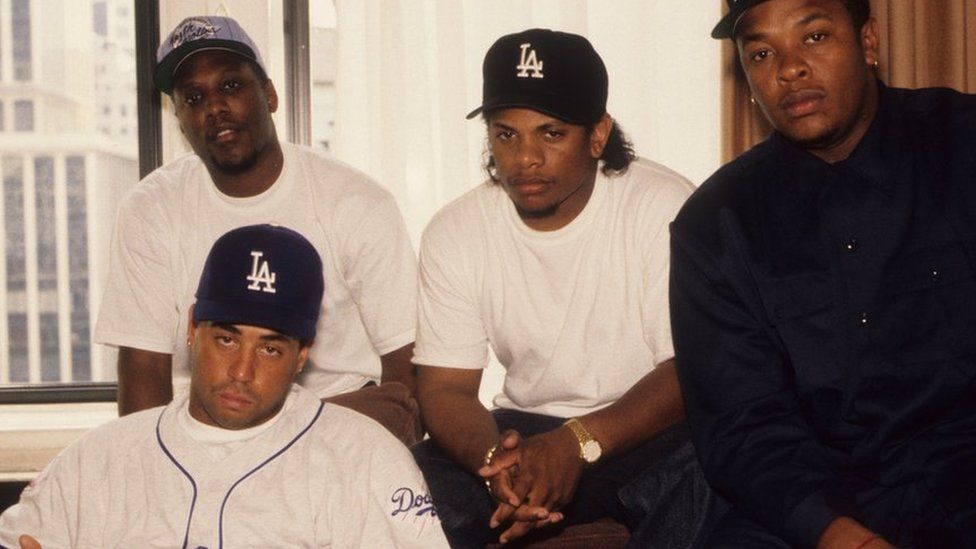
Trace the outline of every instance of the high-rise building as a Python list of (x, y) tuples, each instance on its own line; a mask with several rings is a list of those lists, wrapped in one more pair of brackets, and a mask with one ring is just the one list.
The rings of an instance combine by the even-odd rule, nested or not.
[(108, 249), (118, 196), (138, 180), (133, 6), (126, 0), (0, 0), (0, 229), (4, 230), (0, 245), (0, 377), (0, 383), (106, 380), (115, 376), (105, 350), (91, 345), (91, 329), (107, 266)]

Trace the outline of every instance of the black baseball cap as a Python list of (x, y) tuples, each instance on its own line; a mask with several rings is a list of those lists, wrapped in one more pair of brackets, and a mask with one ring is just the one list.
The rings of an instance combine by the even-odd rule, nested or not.
[(217, 16), (194, 16), (183, 19), (157, 48), (157, 64), (154, 71), (154, 83), (161, 92), (171, 95), (173, 88), (173, 79), (181, 64), (191, 55), (204, 50), (223, 50), (236, 53), (256, 63), (266, 75), (267, 72), (257, 47), (237, 21), (229, 17)]
[(729, 8), (727, 13), (712, 30), (711, 37), (716, 39), (733, 38), (736, 26), (746, 11), (755, 6), (768, 0), (726, 0)]
[(498, 109), (520, 107), (531, 109), (570, 123), (585, 125), (596, 122), (605, 114), (608, 94), (608, 75), (604, 63), (588, 40), (579, 35), (546, 29), (531, 29), (501, 37), (487, 51), (483, 65), (483, 103), (466, 116), (470, 119), (482, 112)]
[(324, 291), (322, 260), (312, 244), (300, 234), (284, 227), (263, 224), (242, 227), (230, 231), (219, 238), (212, 247), (206, 260), (196, 294), (196, 302), (193, 309), (193, 322), (205, 321), (263, 327), (300, 340), (310, 341), (314, 339)]

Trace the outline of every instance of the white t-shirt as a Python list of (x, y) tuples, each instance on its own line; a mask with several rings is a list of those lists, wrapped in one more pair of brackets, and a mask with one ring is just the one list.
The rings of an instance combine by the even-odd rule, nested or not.
[(590, 200), (575, 220), (557, 231), (537, 232), (523, 223), (503, 188), (489, 180), (439, 211), (424, 232), (420, 256), (419, 316), (414, 362), (421, 365), (477, 369), (486, 367), (489, 343), (506, 372), (502, 393), (494, 398), (495, 406), (564, 417), (579, 416), (611, 404), (657, 365), (673, 357), (668, 304), (669, 224), (694, 187), (675, 172), (646, 160), (638, 160), (621, 176), (608, 178), (599, 173)]
[(408, 449), (374, 421), (348, 409), (324, 403), (297, 385), (276, 421), (218, 460), (177, 419), (188, 403), (185, 391), (169, 405), (133, 414), (94, 429), (62, 452), (24, 491), (19, 502), (0, 515), (0, 546), (17, 547), (17, 536), (26, 533), (35, 536), (45, 549), (112, 547), (336, 547), (447, 548), (447, 544), (423, 478)]
[(179, 386), (188, 382), (186, 339), (189, 313), (202, 269), (213, 242), (232, 228), (259, 223), (271, 223), (290, 228), (304, 235), (320, 254), (324, 267), (325, 292), (315, 343), (300, 382), (322, 398), (352, 390), (380, 377), (380, 356), (413, 342), (416, 311), (416, 258), (403, 221), (392, 195), (362, 174), (311, 149), (283, 143), (284, 165), (278, 180), (261, 195), (238, 199), (220, 193), (197, 155), (188, 155), (152, 172), (127, 195), (120, 206), (114, 232), (108, 280), (95, 331), (95, 342), (173, 354), (174, 383)]

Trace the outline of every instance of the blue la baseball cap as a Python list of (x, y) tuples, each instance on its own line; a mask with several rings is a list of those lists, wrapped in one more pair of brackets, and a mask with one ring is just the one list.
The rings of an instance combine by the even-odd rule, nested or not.
[(159, 46), (157, 50), (157, 63), (154, 73), (154, 83), (161, 92), (171, 95), (173, 87), (173, 78), (182, 63), (192, 54), (205, 50), (222, 50), (234, 52), (256, 63), (266, 75), (266, 69), (257, 47), (240, 25), (233, 18), (220, 16), (194, 16), (183, 19)]
[(324, 291), (322, 259), (311, 243), (300, 234), (288, 228), (266, 224), (237, 228), (221, 236), (213, 245), (206, 260), (196, 294), (196, 303), (193, 309), (193, 322), (205, 321), (263, 327), (297, 339), (309, 341), (314, 339)]

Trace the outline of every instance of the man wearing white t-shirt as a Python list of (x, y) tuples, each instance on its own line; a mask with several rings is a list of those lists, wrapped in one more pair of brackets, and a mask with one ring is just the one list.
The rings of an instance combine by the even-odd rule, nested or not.
[[(310, 240), (324, 259), (327, 292), (319, 325), (319, 344), (310, 351), (309, 365), (299, 382), (321, 398), (343, 394), (338, 401), (374, 417), (409, 443), (419, 432), (419, 417), (412, 396), (415, 380), (411, 358), (414, 335), (416, 292), (416, 258), (393, 196), (362, 174), (308, 148), (278, 141), (271, 115), (279, 104), (274, 86), (268, 78), (257, 48), (236, 21), (227, 17), (203, 16), (184, 19), (160, 46), (154, 76), (156, 87), (172, 97), (180, 128), (194, 152), (155, 170), (128, 194), (120, 206), (113, 239), (109, 276), (95, 332), (95, 341), (119, 347), (119, 410), (123, 414), (166, 403), (172, 398), (174, 381), (178, 387), (188, 381), (187, 352), (179, 341), (187, 326), (187, 313), (206, 254), (214, 240), (229, 229), (258, 222), (268, 222), (292, 228)], [(384, 387), (357, 390), (382, 381)]]
[[(505, 543), (524, 535), (545, 536), (567, 525), (611, 517), (628, 526), (635, 546), (687, 547), (698, 533), (709, 496), (689, 442), (673, 358), (668, 307), (668, 225), (693, 188), (684, 178), (664, 167), (635, 157), (631, 146), (606, 111), (608, 80), (603, 62), (585, 37), (537, 28), (500, 38), (484, 58), (484, 103), (468, 117), (481, 113), (487, 123), (490, 179), (442, 209), (426, 228), (421, 248), (418, 336), (413, 360), (418, 366), (418, 392), (421, 411), (432, 438), (413, 451), (426, 477), (448, 538), (453, 547), (476, 547), (497, 539)], [(495, 397), (493, 412), (479, 403), (478, 390), (490, 347), (506, 370), (503, 392)]]
[(218, 238), (203, 267), (185, 338), (193, 376), (188, 391), (181, 391), (169, 405), (132, 414), (97, 428), (66, 449), (25, 489), (19, 502), (0, 515), (0, 547), (32, 547), (35, 541), (47, 548), (160, 547), (448, 547), (422, 477), (408, 450), (377, 423), (355, 412), (324, 402), (293, 382), (305, 366), (316, 332), (323, 292), (322, 261), (311, 242), (288, 228), (264, 224), (237, 228)]

